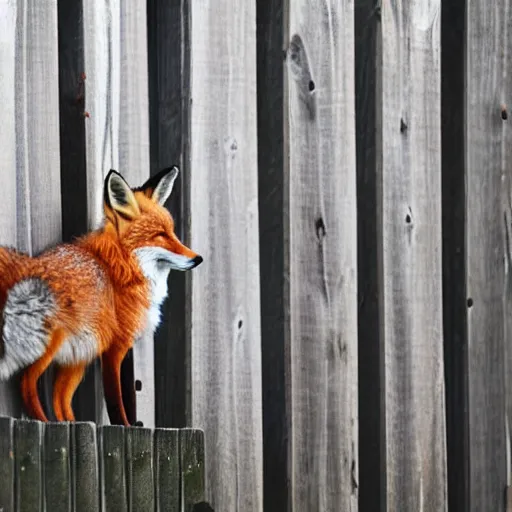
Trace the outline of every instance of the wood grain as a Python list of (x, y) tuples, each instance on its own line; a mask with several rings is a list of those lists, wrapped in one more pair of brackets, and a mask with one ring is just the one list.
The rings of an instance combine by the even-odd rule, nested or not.
[[(32, 254), (37, 254), (61, 241), (62, 232), (60, 164), (58, 55), (57, 0), (22, 0), (18, 5), (18, 14), (16, 22), (16, 64), (15, 68), (16, 86), (16, 140), (17, 160), (16, 164), (17, 184), (17, 248)], [(48, 416), (52, 418), (51, 400), (52, 392), (52, 367), (43, 376), (40, 382), (40, 396)]]
[(71, 436), (72, 450), (71, 454), (72, 476), (72, 491), (74, 512), (99, 512), (100, 508), (100, 490), (99, 471), (98, 448), (98, 441), (95, 424), (87, 423), (77, 422), (71, 425)]
[(354, 15), (352, 2), (316, 2), (297, 1), (289, 5), (286, 87), (286, 157), (288, 161), (286, 201), (289, 224), (287, 228), (287, 269), (289, 273), (289, 327), (288, 346), (291, 367), (288, 385), (290, 400), (290, 459), (291, 509), (298, 512), (357, 510), (358, 492), (357, 331), (357, 255), (354, 81)]
[(180, 456), (181, 478), (181, 503), (183, 512), (195, 512), (198, 505), (204, 503), (205, 487), (205, 455), (204, 434), (201, 430), (186, 429), (180, 430)]
[(180, 493), (180, 484), (181, 480), (180, 469), (180, 460), (179, 441), (180, 431), (176, 429), (156, 429), (154, 436), (154, 453), (155, 483), (155, 508), (156, 512), (181, 512)]
[[(90, 227), (94, 228), (101, 222), (103, 214), (102, 195), (104, 177), (111, 168), (119, 170), (132, 186), (141, 185), (149, 175), (149, 139), (146, 10), (146, 3), (142, 0), (119, 0), (107, 3), (96, 0), (84, 0), (84, 45), (85, 65), (87, 76), (85, 109), (90, 115), (86, 122), (88, 203), (88, 215)], [(136, 343), (133, 352), (133, 379), (142, 381), (142, 389), (137, 395), (137, 419), (148, 427), (154, 426), (154, 365), (152, 336), (147, 335)], [(124, 365), (123, 374), (126, 385), (134, 387), (130, 368)], [(103, 422), (108, 422), (102, 411), (97, 411)], [(126, 383), (126, 373), (131, 377)], [(97, 382), (98, 390), (100, 380), (98, 375)]]
[(99, 448), (101, 483), (101, 510), (104, 512), (128, 512), (127, 488), (126, 477), (126, 463), (125, 428), (120, 426), (104, 426), (99, 428), (98, 432), (99, 440)]
[(71, 498), (70, 433), (70, 426), (66, 423), (53, 423), (46, 426), (44, 434), (44, 498), (46, 510), (50, 511), (55, 510), (66, 512), (71, 511), (72, 502)]
[[(16, 125), (18, 119), (16, 99), (16, 65), (18, 48), (17, 41), (17, 25), (18, 4), (9, 0), (1, 0), (0, 5), (0, 66), (2, 70), (2, 80), (0, 80), (0, 96), (3, 102), (3, 107), (0, 111), (0, 145), (2, 149), (0, 153), (0, 169), (4, 169), (2, 173), (3, 201), (3, 211), (0, 217), (0, 245), (17, 246), (17, 148)], [(6, 382), (0, 382), (0, 414), (7, 416), (19, 416), (21, 412), (21, 401), (15, 380)], [(23, 12), (20, 5), (20, 12)]]
[(15, 472), (16, 512), (34, 512), (42, 509), (44, 496), (42, 451), (44, 430), (44, 425), (36, 421), (17, 421), (15, 425)]
[(206, 435), (207, 497), (214, 509), (229, 512), (240, 510), (249, 512), (262, 510), (262, 428), (259, 264), (257, 172), (255, 0), (241, 3), (235, 0), (190, 2), (191, 30), (191, 161), (189, 178), (191, 246), (204, 257), (204, 263), (192, 272), (191, 346), (192, 390), (192, 426), (203, 429)]
[(127, 468), (128, 506), (130, 511), (137, 512), (154, 512), (155, 508), (155, 503), (154, 494), (155, 488), (154, 484), (153, 445), (153, 433), (152, 429), (134, 428), (126, 430), (127, 452)]
[(12, 418), (0, 417), (0, 482), (3, 482), (0, 486), (0, 509), (4, 512), (14, 512), (15, 500), (15, 481), (14, 446), (14, 421)]
[(507, 448), (505, 408), (505, 349), (510, 343), (510, 337), (505, 341), (504, 319), (510, 317), (511, 310), (504, 311), (504, 304), (510, 305), (506, 293), (505, 253), (503, 223), (507, 218), (503, 195), (510, 182), (510, 137), (505, 126), (509, 121), (502, 118), (502, 104), (511, 104), (510, 58), (510, 3), (506, 1), (495, 2), (491, 10), (484, 1), (472, 0), (467, 3), (466, 50), (465, 158), (466, 166), (466, 279), (468, 319), (469, 493), (470, 511), (504, 509), (504, 496), (507, 483)]
[(382, 7), (382, 149), (382, 216), (380, 222), (382, 233), (382, 312), (385, 355), (385, 404), (386, 480), (387, 506), (389, 510), (447, 511), (445, 417), (442, 313), (440, 90), (440, 1), (420, 2), (421, 1), (385, 3)]

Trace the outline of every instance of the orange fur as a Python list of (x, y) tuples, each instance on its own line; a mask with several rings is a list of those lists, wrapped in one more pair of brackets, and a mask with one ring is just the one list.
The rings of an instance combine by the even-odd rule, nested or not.
[[(23, 371), (21, 386), (23, 400), (28, 413), (39, 420), (47, 421), (37, 395), (37, 381), (52, 361), (68, 335), (77, 337), (85, 330), (93, 335), (97, 343), (97, 356), (101, 356), (105, 394), (112, 423), (128, 424), (122, 398), (120, 379), (120, 366), (127, 352), (133, 345), (135, 338), (145, 329), (151, 301), (151, 286), (133, 251), (146, 247), (158, 247), (192, 260), (198, 256), (179, 241), (174, 232), (174, 224), (170, 213), (153, 196), (156, 186), (144, 186), (131, 191), (126, 204), (121, 200), (117, 206), (105, 199), (105, 222), (103, 227), (78, 239), (71, 244), (64, 244), (33, 258), (9, 248), (0, 247), (0, 308), (4, 308), (10, 288), (23, 279), (36, 278), (47, 284), (56, 302), (55, 312), (47, 320), (49, 342), (44, 355)], [(58, 368), (54, 390), (53, 406), (57, 419), (73, 421), (72, 400), (89, 360), (78, 360), (71, 364)]]
[(54, 393), (53, 400), (54, 413), (57, 421), (75, 421), (74, 414), (72, 408), (72, 400), (75, 392), (85, 373), (86, 366), (84, 363), (71, 366), (62, 366), (58, 369), (54, 384)]
[(66, 332), (61, 328), (53, 330), (47, 350), (44, 355), (26, 370), (22, 377), (21, 388), (23, 400), (29, 414), (41, 421), (48, 421), (41, 405), (37, 390), (37, 383), (39, 378), (51, 363), (54, 356), (66, 337)]

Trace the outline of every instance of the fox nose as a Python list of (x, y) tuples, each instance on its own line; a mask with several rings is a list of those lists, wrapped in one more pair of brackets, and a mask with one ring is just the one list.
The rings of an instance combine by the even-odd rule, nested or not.
[(193, 268), (197, 267), (198, 265), (202, 263), (203, 259), (200, 255), (198, 255), (192, 260), (193, 264)]

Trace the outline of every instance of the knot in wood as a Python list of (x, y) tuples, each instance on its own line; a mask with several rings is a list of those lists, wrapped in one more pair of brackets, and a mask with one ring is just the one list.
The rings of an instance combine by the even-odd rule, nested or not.
[(316, 221), (315, 225), (317, 237), (321, 242), (323, 239), (326, 235), (326, 228), (322, 217), (319, 217)]

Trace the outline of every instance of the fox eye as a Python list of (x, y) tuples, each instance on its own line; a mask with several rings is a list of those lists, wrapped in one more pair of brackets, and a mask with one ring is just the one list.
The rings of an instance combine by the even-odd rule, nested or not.
[(154, 235), (153, 239), (164, 239), (168, 238), (168, 236), (166, 232), (162, 231)]

